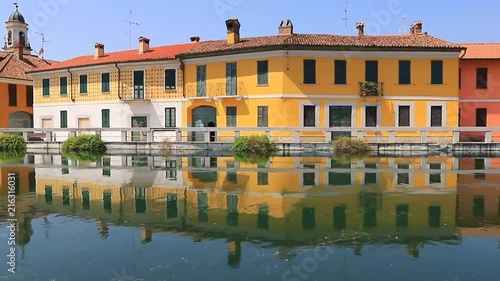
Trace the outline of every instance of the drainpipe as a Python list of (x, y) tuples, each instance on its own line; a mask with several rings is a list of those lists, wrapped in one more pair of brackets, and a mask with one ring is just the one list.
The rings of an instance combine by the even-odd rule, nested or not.
[(118, 63), (115, 63), (115, 67), (116, 67), (118, 71), (117, 75), (118, 73), (118, 86), (117, 84), (118, 88), (117, 90), (118, 92), (118, 98), (121, 99), (122, 99), (121, 94), (121, 70), (118, 66)]
[(186, 87), (185, 78), (185, 65), (182, 59), (183, 58), (178, 57), (180, 64), (180, 68), (182, 72), (182, 84), (183, 82), (182, 89), (182, 94), (183, 98), (186, 98), (186, 92), (185, 85)]
[(467, 48), (464, 48), (464, 52), (460, 57), (459, 59), (461, 59), (465, 56), (467, 52)]
[(75, 99), (73, 95), (73, 82), (72, 84), (73, 79), (71, 78), (73, 78), (73, 74), (70, 70), (70, 68), (68, 68), (67, 71), (70, 75), (69, 84), (70, 88), (69, 89), (70, 93), (70, 97), (73, 103), (74, 101), (75, 103)]

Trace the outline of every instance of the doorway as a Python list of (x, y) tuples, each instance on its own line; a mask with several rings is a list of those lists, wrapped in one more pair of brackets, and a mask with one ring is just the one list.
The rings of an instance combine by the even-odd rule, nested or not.
[[(90, 118), (78, 118), (78, 128), (90, 128)], [(89, 132), (87, 131), (81, 131), (80, 130), (79, 135), (85, 134), (89, 134)]]
[(351, 137), (351, 128), (355, 126), (352, 121), (353, 111), (353, 106), (349, 105), (338, 105), (334, 106), (329, 106), (329, 127), (344, 127), (347, 129), (344, 131), (339, 131), (331, 132), (331, 140), (335, 140), (341, 137)]
[(486, 127), (487, 125), (487, 109), (485, 108), (476, 108), (476, 127)]
[[(192, 127), (217, 127), (216, 114), (216, 108), (211, 106), (200, 106), (193, 109), (192, 112)], [(193, 132), (192, 137), (193, 141), (215, 141), (216, 137), (216, 133), (214, 132), (210, 133), (210, 140), (205, 140), (203, 131), (198, 132)]]
[[(147, 126), (147, 117), (145, 116), (133, 116), (135, 117), (131, 117), (131, 120), (132, 128), (146, 128)], [(131, 140), (134, 141), (147, 141), (147, 132), (133, 131), (132, 130)]]

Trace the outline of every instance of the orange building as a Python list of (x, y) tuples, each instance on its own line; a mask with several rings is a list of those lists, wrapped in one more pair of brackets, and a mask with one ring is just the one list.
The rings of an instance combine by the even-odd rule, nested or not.
[[(489, 127), (500, 126), (500, 43), (475, 43), (473, 44), (463, 44), (467, 49), (463, 53), (460, 62), (460, 114), (460, 126), (465, 127)], [(463, 132), (461, 136), (461, 141), (482, 141), (484, 138), (484, 133), (480, 132)], [(493, 141), (500, 141), (500, 132), (493, 133)]]
[(25, 73), (42, 66), (50, 65), (52, 62), (31, 54), (32, 50), (28, 38), (28, 25), (16, 5), (16, 11), (13, 12), (6, 23), (6, 34), (3, 49), (0, 53), (0, 128), (28, 128), (33, 127), (33, 84), (31, 76)]

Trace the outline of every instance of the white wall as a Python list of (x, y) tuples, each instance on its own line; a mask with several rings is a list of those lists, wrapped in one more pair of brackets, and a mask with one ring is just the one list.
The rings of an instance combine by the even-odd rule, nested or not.
[[(102, 124), (101, 109), (110, 109), (110, 128), (131, 128), (131, 117), (136, 116), (146, 116), (148, 119), (148, 127), (155, 128), (165, 128), (165, 108), (172, 107), (176, 108), (176, 124), (179, 128), (182, 124), (182, 101), (154, 101), (150, 102), (140, 101), (129, 103), (120, 102), (79, 103), (77, 104), (60, 104), (34, 105), (34, 114), (33, 118), (34, 124), (34, 128), (42, 128), (42, 118), (52, 118), (54, 128), (60, 128), (60, 111), (66, 110), (68, 118), (67, 122), (68, 128), (78, 128), (78, 118), (90, 118), (91, 127), (96, 128), (101, 128)], [(102, 138), (106, 141), (121, 141), (121, 132), (102, 132)], [(53, 132), (57, 141), (64, 141), (70, 136), (70, 131)], [(155, 134), (155, 141), (161, 141), (164, 137), (175, 138), (175, 132), (163, 132)]]

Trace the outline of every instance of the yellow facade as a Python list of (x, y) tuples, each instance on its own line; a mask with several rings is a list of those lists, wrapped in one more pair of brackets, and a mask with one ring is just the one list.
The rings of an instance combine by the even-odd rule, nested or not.
[[(226, 127), (226, 107), (237, 107), (237, 127), (257, 127), (257, 106), (269, 106), (268, 127), (300, 127), (304, 126), (302, 105), (316, 105), (315, 128), (330, 127), (328, 113), (330, 105), (352, 105), (353, 114), (352, 128), (365, 128), (364, 105), (375, 105), (379, 107), (377, 127), (398, 127), (397, 110), (398, 105), (411, 105), (411, 127), (429, 127), (430, 106), (435, 105), (443, 106), (443, 127), (458, 127), (458, 55), (451, 59), (449, 54), (437, 55), (421, 51), (415, 52), (405, 52), (407, 57), (395, 55), (388, 58), (387, 52), (353, 52), (349, 58), (349, 51), (343, 52), (316, 51), (314, 57), (301, 55), (301, 53), (310, 53), (315, 51), (291, 51), (282, 55), (271, 52), (252, 53), (253, 59), (245, 59), (249, 54), (229, 54), (225, 56), (210, 57), (198, 59), (186, 59), (185, 73), (187, 96), (189, 100), (185, 105), (183, 126), (193, 126), (193, 109), (202, 106), (207, 106), (215, 108), (217, 122), (216, 127)], [(378, 61), (378, 81), (382, 83), (383, 96), (373, 97), (361, 97), (359, 83), (365, 81), (365, 63), (368, 59)], [(226, 96), (226, 63), (235, 63), (237, 67), (237, 96)], [(411, 85), (402, 85), (398, 83), (398, 64), (399, 60), (409, 60), (411, 64)], [(431, 60), (443, 60), (443, 85), (430, 85)], [(348, 82), (344, 85), (334, 84), (334, 60), (346, 60), (347, 66), (346, 77)], [(196, 96), (197, 82), (197, 68), (200, 64), (206, 66), (206, 95), (209, 99)], [(304, 60), (316, 59), (316, 84), (303, 84), (304, 74)], [(268, 85), (258, 85), (257, 63), (264, 60), (268, 60)], [(320, 128), (317, 132), (302, 132), (302, 136), (324, 136)], [(430, 136), (451, 136), (450, 133), (429, 133)], [(420, 132), (399, 133), (400, 136), (414, 136)], [(234, 134), (222, 132), (218, 136), (222, 137)], [(272, 136), (291, 135), (276, 132)]]

